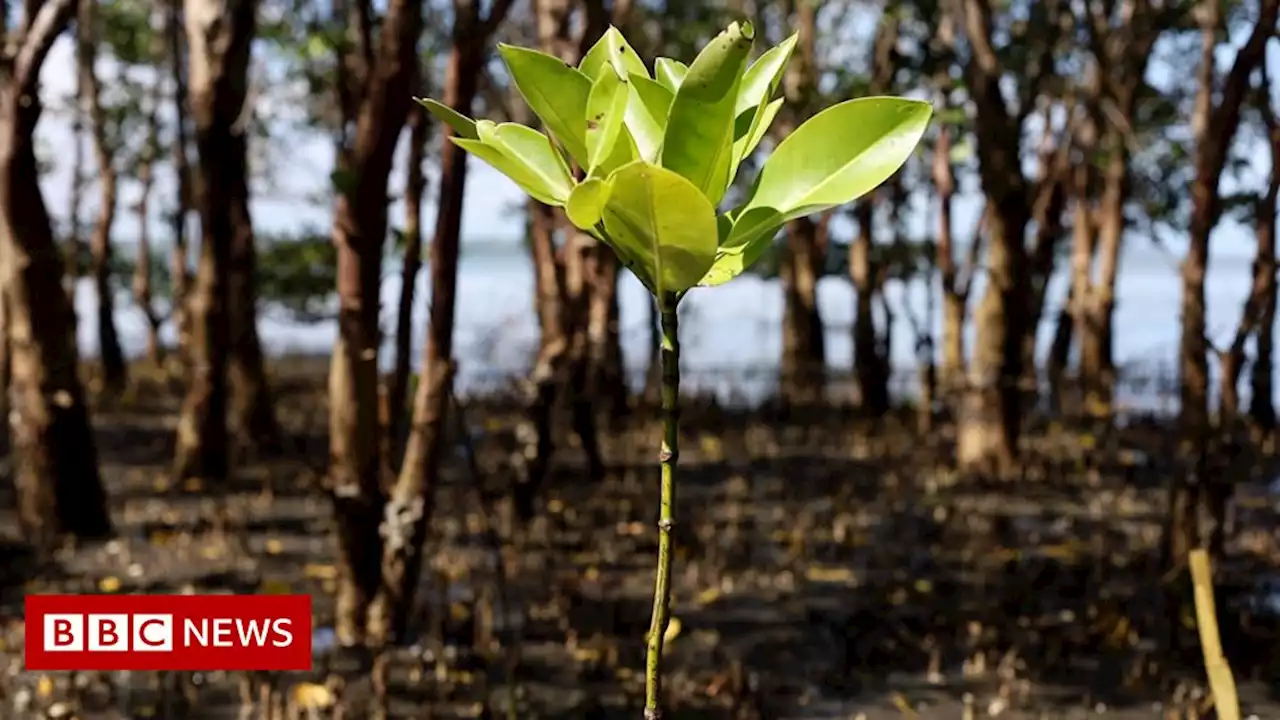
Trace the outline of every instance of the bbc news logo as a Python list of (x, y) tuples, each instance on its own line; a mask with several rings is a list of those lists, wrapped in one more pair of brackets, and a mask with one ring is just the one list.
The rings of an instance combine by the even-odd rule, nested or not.
[(311, 597), (301, 595), (31, 595), (25, 598), (25, 666), (27, 671), (94, 670), (311, 670), (312, 657)]

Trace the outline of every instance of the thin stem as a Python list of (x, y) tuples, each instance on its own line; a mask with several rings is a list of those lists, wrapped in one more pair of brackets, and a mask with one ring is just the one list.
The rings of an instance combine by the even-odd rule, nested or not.
[(676, 466), (678, 461), (678, 432), (679, 350), (677, 310), (678, 296), (673, 293), (665, 293), (656, 299), (660, 313), (661, 341), (661, 394), (663, 425), (663, 436), (660, 455), (661, 475), (658, 558), (655, 582), (653, 613), (648, 638), (646, 666), (646, 689), (645, 720), (659, 720), (661, 713), (659, 702), (661, 687), (661, 662), (665, 637), (669, 620), (671, 561), (672, 563), (671, 531), (674, 524), (673, 511)]

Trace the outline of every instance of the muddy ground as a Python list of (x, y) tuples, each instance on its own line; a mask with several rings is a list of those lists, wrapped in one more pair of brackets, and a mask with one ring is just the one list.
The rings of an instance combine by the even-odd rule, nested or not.
[[(1169, 607), (1186, 580), (1160, 573), (1157, 550), (1169, 477), (1178, 472), (1163, 424), (1136, 422), (1111, 435), (1042, 423), (1027, 438), (1031, 465), (1024, 481), (999, 486), (964, 482), (946, 469), (947, 429), (921, 434), (893, 421), (872, 427), (840, 407), (732, 412), (691, 401), (683, 426), (674, 601), (678, 632), (670, 644), (667, 718), (962, 718), (966, 701), (978, 718), (1187, 718), (1205, 704), (1198, 645), (1189, 610)], [(36, 569), (18, 545), (7, 478), (0, 486), (0, 557), (1, 717), (267, 717), (252, 705), (272, 692), (294, 708), (345, 702), (347, 718), (365, 717), (369, 684), (331, 651), (332, 521), (320, 477), (326, 456), (323, 364), (294, 361), (276, 367), (279, 413), (290, 435), (289, 449), (282, 458), (238, 457), (235, 481), (226, 488), (171, 484), (167, 475), (178, 396), (173, 385), (142, 370), (123, 398), (96, 400), (97, 438), (120, 537), (104, 545), (63, 552), (53, 566)], [(429, 572), (424, 573), (417, 641), (390, 658), (391, 717), (638, 718), (644, 633), (648, 624), (654, 553), (656, 412), (639, 411), (605, 435), (611, 477), (598, 485), (582, 481), (580, 451), (565, 446), (534, 522), (520, 527), (507, 500), (517, 405), (493, 398), (463, 400), (463, 413), (478, 452), (479, 476), (467, 469), (461, 440), (437, 502)], [(315, 597), (317, 668), (307, 677), (28, 674), (21, 667), (21, 602), (24, 592), (307, 592)], [(1227, 468), (1240, 484), (1229, 558), (1218, 570), (1224, 642), (1241, 686), (1245, 715), (1280, 720), (1271, 692), (1280, 678), (1280, 588), (1269, 590), (1280, 553), (1270, 463), (1246, 457)]]

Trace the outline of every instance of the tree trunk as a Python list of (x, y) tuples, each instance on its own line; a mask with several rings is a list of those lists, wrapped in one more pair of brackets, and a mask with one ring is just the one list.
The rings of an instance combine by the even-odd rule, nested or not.
[[(379, 320), (383, 252), (387, 235), (387, 188), (395, 148), (407, 118), (419, 60), (416, 49), (422, 26), (421, 3), (391, 0), (380, 25), (376, 50), (366, 35), (341, 57), (338, 90), (345, 127), (354, 127), (354, 137), (345, 139), (339, 152), (333, 238), (337, 251), (338, 330), (330, 372), (330, 478), (339, 528), (339, 573), (335, 627), (340, 645), (352, 647), (367, 638), (376, 644), (388, 638), (369, 616), (370, 605), (384, 584), (380, 572), (384, 541), (380, 529), (384, 510), (382, 440), (379, 418), (378, 355), (381, 339)], [(351, 6), (335, 1), (334, 15), (351, 18), (358, 26), (374, 13), (367, 0), (358, 0)], [(405, 537), (386, 538), (392, 548)], [(460, 9), (454, 25), (466, 22)], [(442, 203), (440, 216), (449, 214)], [(429, 381), (424, 373), (420, 387)]]
[(1059, 309), (1056, 317), (1053, 336), (1046, 360), (1046, 373), (1049, 384), (1049, 398), (1051, 415), (1060, 415), (1067, 410), (1068, 404), (1066, 397), (1066, 375), (1074, 333), (1073, 315), (1071, 309), (1075, 301), (1075, 290), (1073, 285), (1068, 288), (1068, 294), (1063, 307)]
[(95, 63), (98, 34), (95, 0), (80, 1), (77, 28), (77, 62), (82, 96), (78, 99), (87, 111), (98, 176), (100, 194), (99, 211), (91, 237), (90, 246), (94, 283), (97, 299), (97, 328), (104, 389), (110, 392), (119, 392), (127, 382), (127, 370), (115, 322), (113, 289), (111, 279), (111, 234), (116, 212), (118, 188), (118, 176), (114, 166), (114, 149), (109, 145), (106, 114), (102, 103)]
[[(1261, 100), (1263, 114), (1269, 137), (1272, 168), (1267, 191), (1261, 199), (1255, 215), (1257, 243), (1257, 254), (1253, 269), (1255, 284), (1260, 291), (1255, 338), (1255, 356), (1251, 371), (1251, 399), (1249, 412), (1252, 420), (1259, 430), (1269, 434), (1275, 430), (1276, 420), (1273, 383), (1274, 363), (1274, 329), (1277, 308), (1276, 213), (1277, 202), (1280, 197), (1280, 123), (1276, 119), (1268, 97)], [(1269, 87), (1264, 63), (1263, 74), (1263, 87)]]
[[(955, 255), (952, 213), (955, 188), (954, 173), (950, 156), (951, 148), (948, 128), (940, 128), (933, 155), (932, 173), (939, 200), (939, 220), (936, 256), (942, 291), (943, 308), (941, 344), (942, 352), (939, 383), (948, 402), (964, 385), (965, 366), (964, 327), (966, 321), (969, 286), (968, 277), (961, 279)], [(976, 232), (971, 242), (970, 257), (980, 246), (980, 236)]]
[[(454, 378), (453, 345), (460, 232), (467, 169), (465, 152), (448, 140), (452, 130), (445, 129), (442, 146), (436, 225), (429, 258), (432, 297), (418, 387), (414, 395), (412, 423), (401, 468), (390, 495), (381, 534), (387, 540), (381, 560), (381, 584), (369, 614), (369, 636), (375, 647), (405, 636), (421, 569), (422, 555), (434, 504), (434, 494), (445, 449), (444, 435)], [(488, 18), (482, 18), (478, 2), (456, 4), (451, 50), (448, 57), (442, 103), (466, 116), (471, 116), (488, 39), (510, 7), (504, 2), (495, 2)], [(415, 57), (415, 36), (403, 36), (408, 57)], [(397, 0), (415, 8), (412, 12), (420, 12), (420, 4)]]
[[(1192, 208), (1187, 253), (1182, 266), (1182, 323), (1180, 343), (1180, 424), (1184, 457), (1203, 457), (1209, 441), (1207, 342), (1205, 315), (1205, 282), (1211, 234), (1221, 215), (1220, 178), (1226, 163), (1227, 150), (1238, 128), (1242, 103), (1248, 89), (1249, 77), (1263, 58), (1267, 39), (1273, 34), (1280, 0), (1261, 0), (1259, 18), (1246, 44), (1239, 50), (1218, 95), (1216, 89), (1214, 62), (1221, 8), (1216, 1), (1199, 5), (1202, 34), (1202, 53), (1198, 93), (1191, 123), (1196, 142), (1194, 161), (1195, 175), (1191, 190)], [(1201, 543), (1196, 514), (1205, 498), (1199, 487), (1209, 478), (1196, 478), (1194, 473), (1182, 473), (1174, 483), (1171, 504), (1176, 510), (1165, 540), (1169, 563), (1184, 563), (1187, 550)]]
[(184, 373), (190, 365), (191, 323), (188, 307), (190, 281), (187, 219), (193, 205), (191, 168), (188, 158), (188, 124), (187, 117), (188, 97), (184, 58), (182, 0), (170, 0), (164, 17), (168, 59), (173, 87), (174, 135), (171, 153), (177, 188), (177, 205), (172, 216), (173, 247), (170, 258), (171, 309), (169, 314), (175, 331), (177, 356)]
[(67, 27), (75, 8), (70, 0), (37, 0), (26, 7), (48, 22), (27, 24), (27, 31), (10, 39), (16, 49), (0, 92), (0, 246), (3, 250), (12, 378), (10, 421), (20, 522), (29, 541), (47, 550), (64, 533), (83, 539), (103, 538), (112, 531), (82, 384), (77, 373), (77, 352), (70, 333), (74, 313), (62, 284), (65, 266), (57, 246), (39, 184), (34, 134), (41, 111), (38, 90), (39, 70), (57, 36)]
[(876, 292), (874, 280), (876, 272), (871, 260), (872, 242), (872, 198), (867, 198), (857, 206), (858, 232), (849, 249), (850, 278), (855, 291), (855, 315), (853, 327), (854, 368), (860, 404), (870, 416), (878, 418), (887, 414), (890, 408), (886, 357), (882, 357), (879, 346), (880, 335), (877, 331), (873, 311), (873, 303)]
[[(153, 261), (151, 251), (150, 217), (151, 197), (154, 187), (154, 167), (159, 151), (159, 106), (162, 90), (162, 83), (158, 77), (151, 81), (146, 100), (146, 140), (139, 161), (137, 175), (140, 191), (136, 212), (139, 227), (137, 252), (132, 285), (134, 301), (142, 313), (147, 327), (147, 341), (145, 355), (148, 361), (157, 367), (161, 365), (163, 357), (159, 334), (163, 319), (155, 309), (152, 287)], [(163, 38), (157, 35), (157, 47), (153, 48), (152, 57), (158, 66), (163, 56)]]
[(604, 416), (611, 424), (626, 415), (628, 408), (628, 395), (622, 358), (619, 322), (619, 306), (617, 290), (620, 267), (615, 254), (607, 246), (597, 243), (593, 250), (590, 266), (590, 288), (587, 325), (590, 396), (598, 410), (597, 415)]
[(784, 401), (804, 403), (816, 401), (821, 395), (825, 379), (825, 341), (816, 293), (820, 259), (816, 242), (816, 225), (811, 219), (803, 218), (788, 223), (786, 244), (780, 270), (784, 296), (783, 333), (783, 353), (781, 367)]
[(251, 43), (256, 29), (256, 3), (252, 0), (231, 0), (226, 4), (209, 0), (186, 0), (185, 9), (192, 105), (201, 184), (195, 201), (201, 222), (200, 262), (190, 307), (192, 327), (191, 366), (188, 389), (178, 424), (175, 474), (179, 479), (195, 477), (221, 483), (228, 478), (227, 371), (232, 319), (229, 312), (233, 254), (238, 232), (242, 231), (243, 187), (247, 177), (247, 139), (241, 118), (246, 98)]
[(411, 111), (407, 121), (410, 127), (409, 156), (406, 169), (405, 212), (400, 295), (398, 299), (394, 365), (389, 395), (389, 420), (386, 435), (388, 465), (394, 463), (401, 456), (404, 439), (405, 423), (408, 412), (408, 390), (411, 365), (413, 306), (416, 289), (416, 280), (421, 268), (422, 231), (421, 224), (421, 209), (425, 187), (425, 177), (422, 170), (427, 140), (427, 121), (421, 112)]
[(552, 208), (530, 199), (527, 207), (530, 222), (531, 250), (535, 272), (536, 303), (540, 330), (539, 351), (531, 375), (527, 401), (529, 428), (517, 473), (517, 483), (512, 494), (518, 517), (526, 521), (534, 517), (537, 494), (548, 472), (555, 447), (554, 408), (559, 386), (564, 383), (564, 362), (567, 356), (569, 342), (566, 332), (563, 271), (557, 261), (554, 240), (556, 217)]
[(971, 372), (957, 439), (957, 463), (964, 470), (1001, 475), (1011, 469), (1017, 457), (1020, 431), (1022, 390), (1019, 386), (1023, 366), (1027, 300), (1025, 261), (1022, 239), (1026, 224), (1025, 206), (1020, 198), (1010, 197), (1001, 205), (991, 206), (988, 263), (988, 286), (976, 313), (976, 340)]
[(1098, 276), (1096, 284), (1091, 284), (1084, 306), (1085, 318), (1082, 337), (1081, 370), (1085, 409), (1092, 417), (1105, 418), (1111, 416), (1115, 379), (1113, 348), (1113, 323), (1115, 304), (1114, 300), (1125, 224), (1124, 209), (1129, 193), (1127, 153), (1122, 149), (1123, 139), (1115, 138), (1111, 150), (1113, 158), (1105, 171), (1103, 190), (1097, 213), (1096, 228), (1097, 234)]

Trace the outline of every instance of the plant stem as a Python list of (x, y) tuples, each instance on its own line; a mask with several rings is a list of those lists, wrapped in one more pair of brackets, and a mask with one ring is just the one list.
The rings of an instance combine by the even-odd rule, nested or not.
[(656, 720), (660, 719), (661, 663), (664, 642), (669, 620), (670, 584), (672, 554), (671, 531), (674, 524), (673, 511), (676, 466), (678, 461), (678, 432), (679, 352), (677, 308), (679, 297), (673, 293), (664, 293), (656, 299), (660, 315), (661, 339), (661, 393), (663, 432), (660, 455), (661, 477), (658, 552), (652, 619), (648, 637), (645, 692), (645, 720)]

